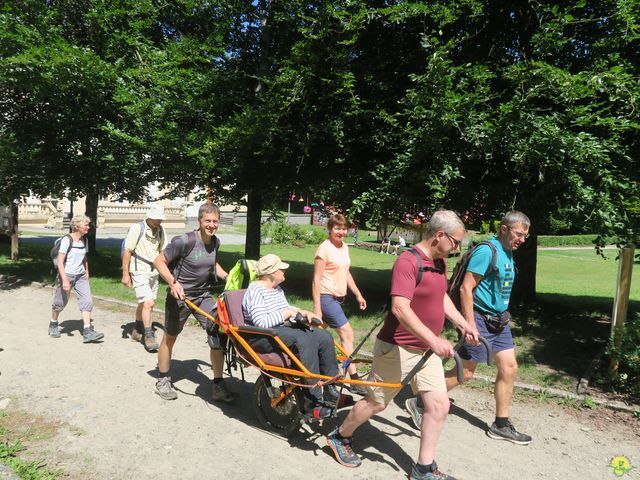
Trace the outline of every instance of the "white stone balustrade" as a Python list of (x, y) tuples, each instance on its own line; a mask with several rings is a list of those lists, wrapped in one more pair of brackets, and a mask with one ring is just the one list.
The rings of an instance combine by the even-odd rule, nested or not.
[[(19, 225), (24, 226), (32, 226), (62, 229), (63, 225), (64, 213), (62, 209), (63, 201), (58, 201), (58, 208), (50, 201), (30, 200), (19, 204), (18, 211)], [(151, 207), (147, 205), (124, 205), (100, 202), (98, 208), (98, 228), (117, 227), (127, 228), (133, 223), (143, 220)], [(185, 228), (185, 207), (165, 207), (165, 214), (167, 219), (163, 222), (166, 228), (173, 228), (180, 229)]]

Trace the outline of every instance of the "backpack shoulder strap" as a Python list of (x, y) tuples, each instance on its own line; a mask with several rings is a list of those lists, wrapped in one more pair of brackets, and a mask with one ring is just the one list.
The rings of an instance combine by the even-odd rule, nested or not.
[(495, 246), (492, 242), (486, 240), (477, 244), (475, 248), (479, 247), (481, 245), (485, 245), (489, 246), (492, 253), (492, 259), (490, 264), (484, 276), (485, 277), (492, 273), (496, 271), (497, 259), (497, 250)]
[(248, 263), (246, 259), (242, 258), (240, 261), (242, 276), (242, 281), (241, 288), (248, 288), (248, 286), (250, 282), (250, 273)]
[(182, 257), (184, 258), (186, 257), (191, 253), (195, 246), (197, 239), (197, 230), (194, 230), (187, 233), (187, 242), (186, 244), (184, 253)]
[[(67, 234), (61, 238), (63, 239), (67, 237), (69, 238), (69, 246), (66, 252), (63, 253), (68, 254), (71, 250), (73, 247), (73, 242), (74, 244), (73, 238), (70, 234)], [(61, 241), (62, 243), (62, 240)]]
[[(146, 223), (144, 220), (140, 222), (140, 232), (137, 239), (136, 246), (142, 238), (144, 234), (146, 225)], [(135, 247), (134, 248), (135, 250)]]
[(163, 225), (160, 225), (160, 235), (158, 244), (159, 246), (159, 251), (162, 251), (162, 247), (165, 241), (166, 237), (166, 231)]
[(421, 256), (419, 252), (415, 248), (411, 248), (410, 251), (415, 257), (417, 262), (418, 272), (416, 278), (416, 288), (422, 280), (422, 273), (428, 271), (441, 274), (445, 274), (445, 263), (443, 259), (438, 259), (434, 260), (434, 264), (436, 268), (428, 266), (423, 265)]
[[(139, 223), (140, 231), (138, 235), (137, 239), (132, 251), (133, 256), (136, 257), (135, 250), (136, 249), (138, 244), (142, 238), (144, 234), (145, 228), (145, 222), (144, 220), (140, 222)], [(124, 251), (124, 245), (126, 241), (126, 237), (122, 243), (122, 251)], [(130, 229), (133, 228), (133, 224), (130, 228)]]
[(175, 279), (179, 278), (182, 267), (185, 260), (193, 250), (195, 246), (197, 238), (197, 230), (193, 230), (186, 234), (186, 242), (185, 247), (176, 266), (173, 270), (173, 275)]
[(410, 250), (413, 255), (415, 256), (417, 263), (417, 272), (416, 281), (415, 285), (418, 286), (420, 283), (422, 279), (422, 275), (425, 270), (424, 266), (422, 264), (422, 259), (419, 253), (415, 248), (411, 248)]

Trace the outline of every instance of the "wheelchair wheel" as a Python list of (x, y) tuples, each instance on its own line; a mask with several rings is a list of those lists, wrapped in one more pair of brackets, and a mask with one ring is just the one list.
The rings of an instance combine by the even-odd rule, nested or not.
[(300, 392), (296, 389), (276, 406), (272, 406), (268, 390), (269, 384), (277, 394), (286, 387), (286, 383), (279, 380), (271, 379), (267, 379), (261, 375), (255, 383), (254, 392), (254, 409), (260, 423), (269, 430), (279, 435), (286, 437), (290, 436), (299, 429), (301, 416), (300, 409), (301, 401)]

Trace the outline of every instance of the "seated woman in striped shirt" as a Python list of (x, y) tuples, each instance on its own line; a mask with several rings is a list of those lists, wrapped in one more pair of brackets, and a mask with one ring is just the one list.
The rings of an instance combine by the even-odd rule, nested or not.
[[(331, 376), (338, 375), (338, 369), (332, 336), (325, 330), (318, 328), (305, 329), (293, 328), (285, 322), (294, 318), (299, 313), (310, 319), (314, 316), (313, 312), (302, 310), (288, 304), (280, 284), (285, 280), (284, 270), (290, 266), (273, 253), (262, 257), (256, 264), (254, 270), (259, 279), (250, 284), (244, 297), (242, 305), (245, 323), (259, 327), (274, 329), (279, 337), (287, 346), (296, 350), (299, 359), (310, 372)], [(338, 401), (339, 393), (334, 384), (324, 386), (324, 397), (320, 387), (305, 389), (305, 409), (315, 416), (323, 417), (330, 414), (330, 407)], [(315, 384), (316, 380), (306, 380), (310, 384)]]

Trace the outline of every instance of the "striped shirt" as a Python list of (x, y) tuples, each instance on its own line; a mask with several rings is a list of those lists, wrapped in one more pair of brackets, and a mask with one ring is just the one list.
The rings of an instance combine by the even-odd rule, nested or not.
[(244, 296), (242, 307), (245, 323), (264, 328), (270, 328), (284, 323), (282, 316), (282, 309), (291, 308), (287, 302), (283, 291), (279, 286), (274, 289), (268, 289), (261, 284), (253, 281), (249, 286)]

